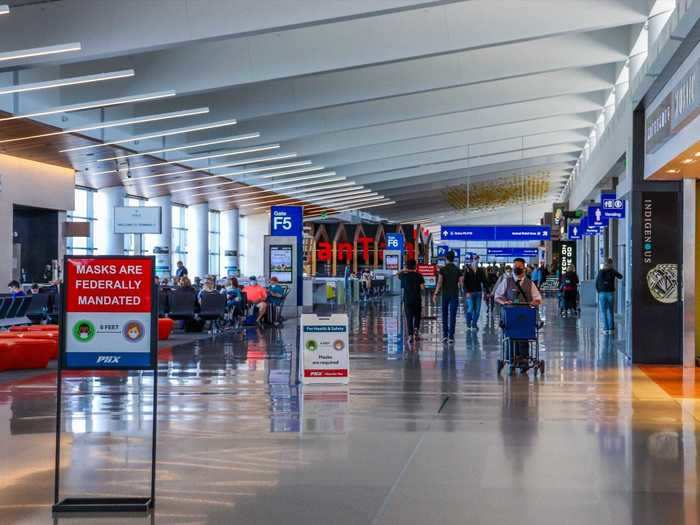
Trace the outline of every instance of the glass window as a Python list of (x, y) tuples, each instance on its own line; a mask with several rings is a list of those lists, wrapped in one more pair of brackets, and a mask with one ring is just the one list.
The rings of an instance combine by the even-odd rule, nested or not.
[(67, 221), (74, 222), (90, 222), (90, 237), (68, 237), (66, 240), (66, 250), (68, 255), (87, 255), (95, 253), (94, 240), (95, 217), (94, 212), (94, 199), (95, 191), (90, 189), (75, 187), (75, 202), (74, 209), (67, 212)]
[[(124, 234), (124, 255), (144, 255), (143, 244), (143, 234)], [(124, 197), (124, 206), (129, 207), (138, 207), (146, 205), (146, 200), (129, 196)]]
[(171, 253), (172, 255), (171, 267), (175, 270), (177, 261), (181, 261), (187, 266), (187, 233), (188, 215), (186, 206), (172, 204), (172, 242), (173, 244)]
[(218, 276), (220, 267), (220, 212), (216, 211), (209, 211), (209, 274)]

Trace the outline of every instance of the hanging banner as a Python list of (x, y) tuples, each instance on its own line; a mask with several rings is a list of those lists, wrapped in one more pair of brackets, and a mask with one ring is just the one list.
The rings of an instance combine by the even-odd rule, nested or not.
[(588, 207), (588, 224), (590, 228), (592, 226), (598, 228), (607, 227), (609, 222), (607, 218), (603, 214), (603, 210), (601, 205), (594, 205)]
[(300, 380), (304, 383), (349, 383), (349, 353), (348, 320), (347, 314), (334, 314), (328, 317), (322, 317), (315, 314), (302, 314), (300, 327), (301, 343)]
[(157, 348), (157, 313), (156, 289), (154, 283), (155, 257), (135, 256), (66, 256), (65, 261), (64, 306), (62, 314), (61, 359), (61, 369), (87, 369), (91, 370), (110, 369), (143, 370), (154, 368)]
[(582, 232), (580, 224), (568, 224), (568, 231), (567, 235), (568, 239), (572, 241), (577, 240), (582, 240)]

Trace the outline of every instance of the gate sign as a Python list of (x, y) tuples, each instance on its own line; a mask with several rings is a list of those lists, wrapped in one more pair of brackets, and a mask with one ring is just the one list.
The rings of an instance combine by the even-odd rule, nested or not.
[(451, 248), (445, 245), (437, 245), (437, 257), (440, 258), (445, 259), (449, 251), (454, 252), (455, 256), (455, 262), (459, 262), (461, 253), (461, 250), (458, 248)]
[(303, 207), (299, 206), (273, 206), (271, 209), (271, 220), (270, 227), (272, 236), (291, 236), (299, 238), (303, 238)]
[(608, 226), (609, 220), (603, 215), (603, 211), (602, 206), (598, 205), (594, 205), (588, 207), (588, 223), (589, 227), (595, 227), (599, 228)]
[(404, 238), (403, 234), (399, 233), (386, 233), (386, 250), (403, 252), (404, 246)]
[(582, 229), (580, 224), (568, 224), (568, 239), (572, 241), (575, 240), (582, 240)]
[(626, 214), (626, 202), (621, 199), (617, 199), (615, 194), (603, 194), (601, 197), (601, 204), (603, 212), (603, 217), (610, 219), (624, 219)]
[(155, 257), (137, 256), (87, 256), (81, 257), (67, 256), (64, 261), (65, 277), (61, 343), (61, 368), (97, 370), (106, 369), (139, 370), (152, 369), (156, 366), (157, 337), (157, 303), (154, 283)]

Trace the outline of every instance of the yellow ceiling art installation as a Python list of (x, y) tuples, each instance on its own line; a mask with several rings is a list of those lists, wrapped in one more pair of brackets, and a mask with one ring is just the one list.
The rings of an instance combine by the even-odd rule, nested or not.
[(499, 208), (504, 206), (538, 201), (544, 199), (550, 190), (550, 182), (549, 173), (539, 172), (536, 174), (524, 176), (519, 174), (497, 178), (489, 181), (471, 183), (449, 188), (445, 191), (445, 198), (449, 205), (457, 210), (479, 210)]

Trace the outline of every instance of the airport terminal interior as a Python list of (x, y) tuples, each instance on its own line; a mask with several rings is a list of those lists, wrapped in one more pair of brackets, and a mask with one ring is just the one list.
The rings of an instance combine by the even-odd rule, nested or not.
[(256, 524), (343, 525), (501, 525), (695, 525), (700, 523), (700, 242), (700, 0), (0, 0), (0, 381), (0, 525)]

